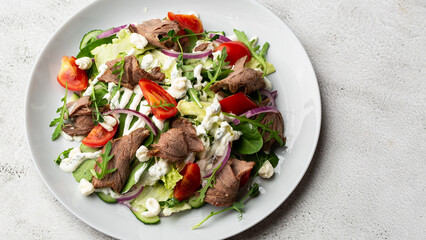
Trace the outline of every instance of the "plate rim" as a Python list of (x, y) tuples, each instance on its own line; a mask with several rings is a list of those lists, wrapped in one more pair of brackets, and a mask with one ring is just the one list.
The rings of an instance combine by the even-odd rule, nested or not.
[[(264, 4), (253, 0), (246, 0), (267, 11), (276, 21), (280, 21), (296, 41), (295, 43), (299, 45), (303, 51), (301, 53), (303, 58), (308, 61), (308, 66), (313, 75), (314, 91), (312, 96), (318, 103), (317, 109), (315, 112), (315, 120), (317, 121), (315, 134), (311, 151), (309, 155), (309, 161), (307, 161), (301, 172), (300, 176), (291, 188), (289, 188), (289, 193), (281, 198), (281, 200), (276, 202), (272, 210), (265, 212), (264, 216), (259, 218), (252, 222), (240, 228), (238, 232), (233, 233), (223, 236), (227, 238), (243, 233), (268, 217), (284, 203), (294, 191), (300, 183), (310, 166), (317, 148), (322, 126), (322, 104), (320, 91), (317, 77), (310, 58), (301, 42), (294, 33), (281, 18), (280, 18)], [(30, 143), (30, 138), (28, 134), (28, 130), (30, 126), (29, 115), (29, 98), (31, 86), (34, 84), (33, 78), (34, 79), (37, 67), (41, 64), (40, 60), (43, 54), (56, 36), (57, 36), (58, 32), (84, 12), (85, 10), (93, 5), (99, 4), (99, 1), (95, 0), (77, 11), (69, 18), (61, 24), (49, 38), (38, 54), (31, 72), (25, 93), (25, 107), (24, 105), (25, 112), (24, 116), (25, 128), (25, 138), (31, 153), (32, 161), (36, 168), (39, 175), (43, 179), (44, 184), (58, 201), (77, 218), (89, 226), (104, 234), (108, 235), (115, 238), (121, 238), (113, 232), (107, 229), (103, 229), (91, 223), (78, 214), (70, 207), (62, 201), (48, 183), (44, 175), (41, 174), (41, 170), (34, 157), (34, 150)]]

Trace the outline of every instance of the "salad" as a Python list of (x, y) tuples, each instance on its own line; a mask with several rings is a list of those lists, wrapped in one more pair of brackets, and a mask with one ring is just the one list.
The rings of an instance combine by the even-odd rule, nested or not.
[(151, 19), (138, 24), (129, 24), (105, 30), (93, 30), (83, 36), (76, 56), (64, 56), (57, 78), (58, 83), (66, 89), (57, 112), (58, 116), (49, 125), (54, 128), (52, 142), (59, 137), (82, 143), (79, 147), (64, 150), (55, 160), (61, 170), (71, 173), (79, 184), (78, 189), (84, 196), (96, 195), (105, 202), (123, 204), (141, 221), (146, 224), (160, 223), (160, 218), (179, 212), (201, 207), (207, 203), (219, 208), (192, 229), (198, 228), (210, 217), (229, 210), (236, 210), (241, 215), (245, 202), (259, 194), (259, 187), (254, 178), (272, 178), (279, 159), (273, 152), (274, 147), (283, 147), (285, 143), (283, 119), (275, 104), (276, 93), (266, 76), (276, 71), (274, 66), (265, 59), (270, 44), (258, 45), (257, 37), (249, 38), (244, 32), (234, 29), (233, 35), (227, 37), (223, 31), (207, 31), (197, 14), (175, 14), (170, 12), (162, 19)]

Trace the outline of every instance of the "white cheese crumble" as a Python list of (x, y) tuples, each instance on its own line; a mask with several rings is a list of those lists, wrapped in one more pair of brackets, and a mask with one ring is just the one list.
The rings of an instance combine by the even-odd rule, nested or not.
[(145, 216), (146, 217), (153, 217), (158, 216), (161, 210), (161, 208), (157, 200), (153, 198), (148, 198), (146, 201), (146, 205), (147, 211), (141, 213), (141, 215)]
[(92, 183), (91, 183), (87, 180), (84, 178), (83, 177), (80, 181), (79, 185), (79, 189), (82, 195), (87, 196), (91, 194), (95, 191), (95, 189)]
[(146, 146), (142, 145), (137, 149), (136, 154), (136, 158), (141, 162), (145, 162), (149, 160), (150, 158), (148, 155), (147, 157), (148, 149)]
[(148, 43), (147, 39), (143, 36), (140, 34), (136, 33), (132, 33), (130, 37), (130, 43), (134, 45), (137, 49), (141, 49), (145, 48), (145, 47)]
[(265, 178), (269, 178), (273, 176), (274, 174), (274, 169), (272, 165), (269, 161), (266, 161), (259, 170), (258, 173), (260, 177)]
[(187, 89), (192, 88), (192, 85), (190, 80), (189, 80), (185, 77), (179, 77), (171, 80), (171, 86), (167, 91), (172, 97), (176, 99), (180, 99), (184, 97), (186, 95)]
[(87, 70), (91, 68), (92, 64), (92, 59), (88, 57), (81, 57), (83, 58), (79, 58), (75, 60), (76, 65), (80, 68), (79, 69), (83, 70)]

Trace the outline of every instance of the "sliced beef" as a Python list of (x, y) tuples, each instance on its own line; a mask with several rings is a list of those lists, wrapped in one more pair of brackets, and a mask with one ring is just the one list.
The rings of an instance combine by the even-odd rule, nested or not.
[(66, 124), (62, 129), (65, 133), (71, 136), (82, 135), (87, 135), (95, 126), (93, 122), (93, 118), (92, 115), (81, 115), (72, 118), (72, 122), (70, 124)]
[(149, 43), (160, 48), (165, 49), (172, 49), (179, 52), (179, 47), (177, 43), (170, 40), (167, 40), (160, 43), (160, 39), (168, 36), (167, 34), (170, 30), (174, 30), (176, 34), (179, 33), (181, 29), (176, 21), (165, 20), (157, 19), (151, 19), (135, 26), (130, 24), (129, 29), (132, 33), (137, 33), (143, 35), (147, 39)]
[[(273, 122), (269, 126), (270, 130), (278, 131), (279, 135), (279, 136), (284, 143), (286, 139), (283, 135), (284, 129), (284, 124), (283, 119), (281, 113), (276, 113), (270, 112), (272, 113), (266, 113), (264, 117), (260, 122), (263, 124), (267, 124), (271, 122)], [(275, 138), (273, 138), (269, 139), (271, 134), (270, 132), (266, 131), (265, 130), (262, 136), (264, 144), (263, 145), (263, 150), (268, 152), (274, 144), (278, 144)]]
[(193, 152), (197, 152), (204, 151), (204, 146), (201, 141), (197, 136), (195, 128), (194, 128), (189, 120), (182, 118), (178, 118), (173, 121), (171, 125), (172, 128), (180, 128), (183, 130), (186, 143), (187, 143), (189, 151)]
[(215, 206), (224, 207), (231, 206), (236, 200), (239, 188), (241, 176), (248, 172), (252, 169), (255, 164), (254, 162), (249, 162), (243, 161), (236, 159), (229, 159), (228, 163), (223, 167), (221, 171), (217, 173), (216, 178), (215, 177), (216, 182), (213, 188), (209, 188), (206, 194), (205, 201)]
[(209, 45), (209, 43), (201, 43), (201, 44), (197, 46), (194, 48), (194, 52), (202, 51), (206, 50)]
[[(160, 69), (156, 69), (151, 73), (146, 72), (145, 70), (141, 69), (137, 60), (135, 56), (131, 55), (125, 57), (124, 62), (124, 67), (123, 65), (124, 71), (121, 81), (121, 85), (127, 88), (132, 89), (138, 84), (139, 80), (143, 78), (155, 81), (159, 81), (164, 80), (164, 73), (161, 73)], [(113, 74), (114, 71), (120, 69), (120, 66), (113, 67), (116, 63), (122, 60), (122, 57), (114, 60), (108, 61), (106, 64), (108, 67), (107, 71), (99, 78), (100, 81), (107, 82), (113, 82), (118, 85), (119, 81), (119, 73)]]
[(92, 111), (90, 107), (91, 103), (90, 98), (90, 96), (84, 96), (72, 102), (67, 103), (66, 106), (67, 109), (70, 117), (81, 115), (91, 115)]
[[(149, 130), (145, 128), (138, 128), (130, 133), (130, 134), (117, 139), (111, 140), (111, 150), (110, 155), (114, 155), (108, 163), (107, 168), (110, 169), (116, 168), (117, 170), (113, 172), (106, 175), (100, 180), (95, 177), (92, 178), (92, 182), (95, 188), (111, 187), (115, 192), (120, 193), (129, 176), (130, 172), (130, 162), (135, 155), (136, 151), (142, 143), (145, 138), (149, 135)], [(95, 171), (100, 172), (100, 168), (95, 164)], [(102, 158), (100, 156), (97, 160), (98, 162), (102, 162)], [(101, 152), (104, 153), (105, 149), (104, 147)]]
[(240, 91), (246, 94), (249, 94), (255, 91), (263, 88), (266, 86), (261, 73), (250, 68), (245, 68), (244, 66), (247, 56), (246, 56), (239, 59), (235, 64), (234, 68), (234, 72), (230, 73), (226, 78), (212, 85), (210, 88), (213, 92), (217, 93), (224, 89), (228, 89), (230, 92), (235, 93)]
[(154, 67), (148, 74), (151, 76), (148, 79), (155, 81), (163, 81), (165, 79), (165, 75), (162, 71), (161, 73), (161, 68), (159, 67)]
[(177, 162), (185, 159), (189, 153), (188, 145), (185, 139), (184, 133), (182, 129), (178, 128), (172, 128), (166, 132), (161, 135), (158, 143), (152, 145), (152, 149), (148, 153), (149, 156), (157, 156), (162, 158), (171, 162)]
[(204, 150), (204, 146), (201, 141), (196, 135), (196, 131), (190, 122), (186, 119), (181, 118), (173, 121), (171, 125), (172, 128), (165, 133), (162, 134), (158, 143), (152, 145), (153, 149), (149, 151), (148, 155), (153, 156), (157, 156), (162, 158), (171, 162), (176, 162), (181, 161), (186, 159), (189, 153), (194, 152), (199, 152)]

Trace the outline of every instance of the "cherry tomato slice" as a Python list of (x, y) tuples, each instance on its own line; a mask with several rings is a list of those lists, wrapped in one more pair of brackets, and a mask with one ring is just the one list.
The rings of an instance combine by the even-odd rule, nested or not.
[(241, 92), (240, 92), (225, 98), (220, 101), (219, 102), (221, 106), (222, 111), (229, 113), (233, 113), (234, 114), (239, 115), (247, 111), (259, 107), (243, 93)]
[(248, 172), (242, 175), (240, 179), (240, 183), (239, 188), (240, 188), (244, 187), (247, 183), (250, 177), (250, 175), (251, 171)]
[(88, 84), (88, 79), (86, 71), (79, 69), (75, 62), (76, 58), (72, 56), (72, 57), (63, 56), (61, 60), (61, 68), (57, 76), (57, 80), (61, 86), (66, 87), (66, 83), (69, 90), (76, 91), (81, 91), (86, 89)]
[(105, 145), (106, 143), (112, 139), (116, 132), (119, 124), (117, 124), (114, 126), (112, 131), (108, 131), (99, 124), (98, 123), (91, 131), (82, 141), (83, 144), (89, 147), (94, 148), (101, 147)]
[(196, 191), (200, 188), (201, 182), (201, 175), (199, 166), (195, 163), (188, 163), (184, 168), (181, 173), (183, 177), (179, 182), (178, 181), (174, 190), (174, 197), (180, 201), (182, 201), (188, 199), (195, 194)]
[[(203, 31), (203, 26), (201, 20), (194, 15), (180, 14), (175, 14), (172, 12), (168, 12), (168, 17), (171, 21), (175, 21), (176, 20), (179, 24), (183, 31), (184, 28), (192, 30), (195, 33), (202, 33)], [(185, 34), (185, 32), (182, 33)]]
[(177, 112), (177, 103), (175, 99), (164, 89), (156, 83), (150, 80), (146, 79), (142, 79), (138, 82), (140, 87), (146, 100), (148, 101), (149, 105), (153, 106), (165, 104), (171, 104), (175, 106), (153, 107), (151, 107), (153, 113), (156, 118), (162, 120), (167, 119), (174, 116)]
[(221, 52), (223, 48), (226, 48), (227, 56), (226, 61), (230, 61), (230, 65), (234, 65), (236, 61), (242, 57), (247, 56), (247, 62), (251, 59), (251, 55), (250, 51), (245, 44), (239, 41), (229, 41), (231, 42), (227, 42), (220, 44), (216, 50)]

